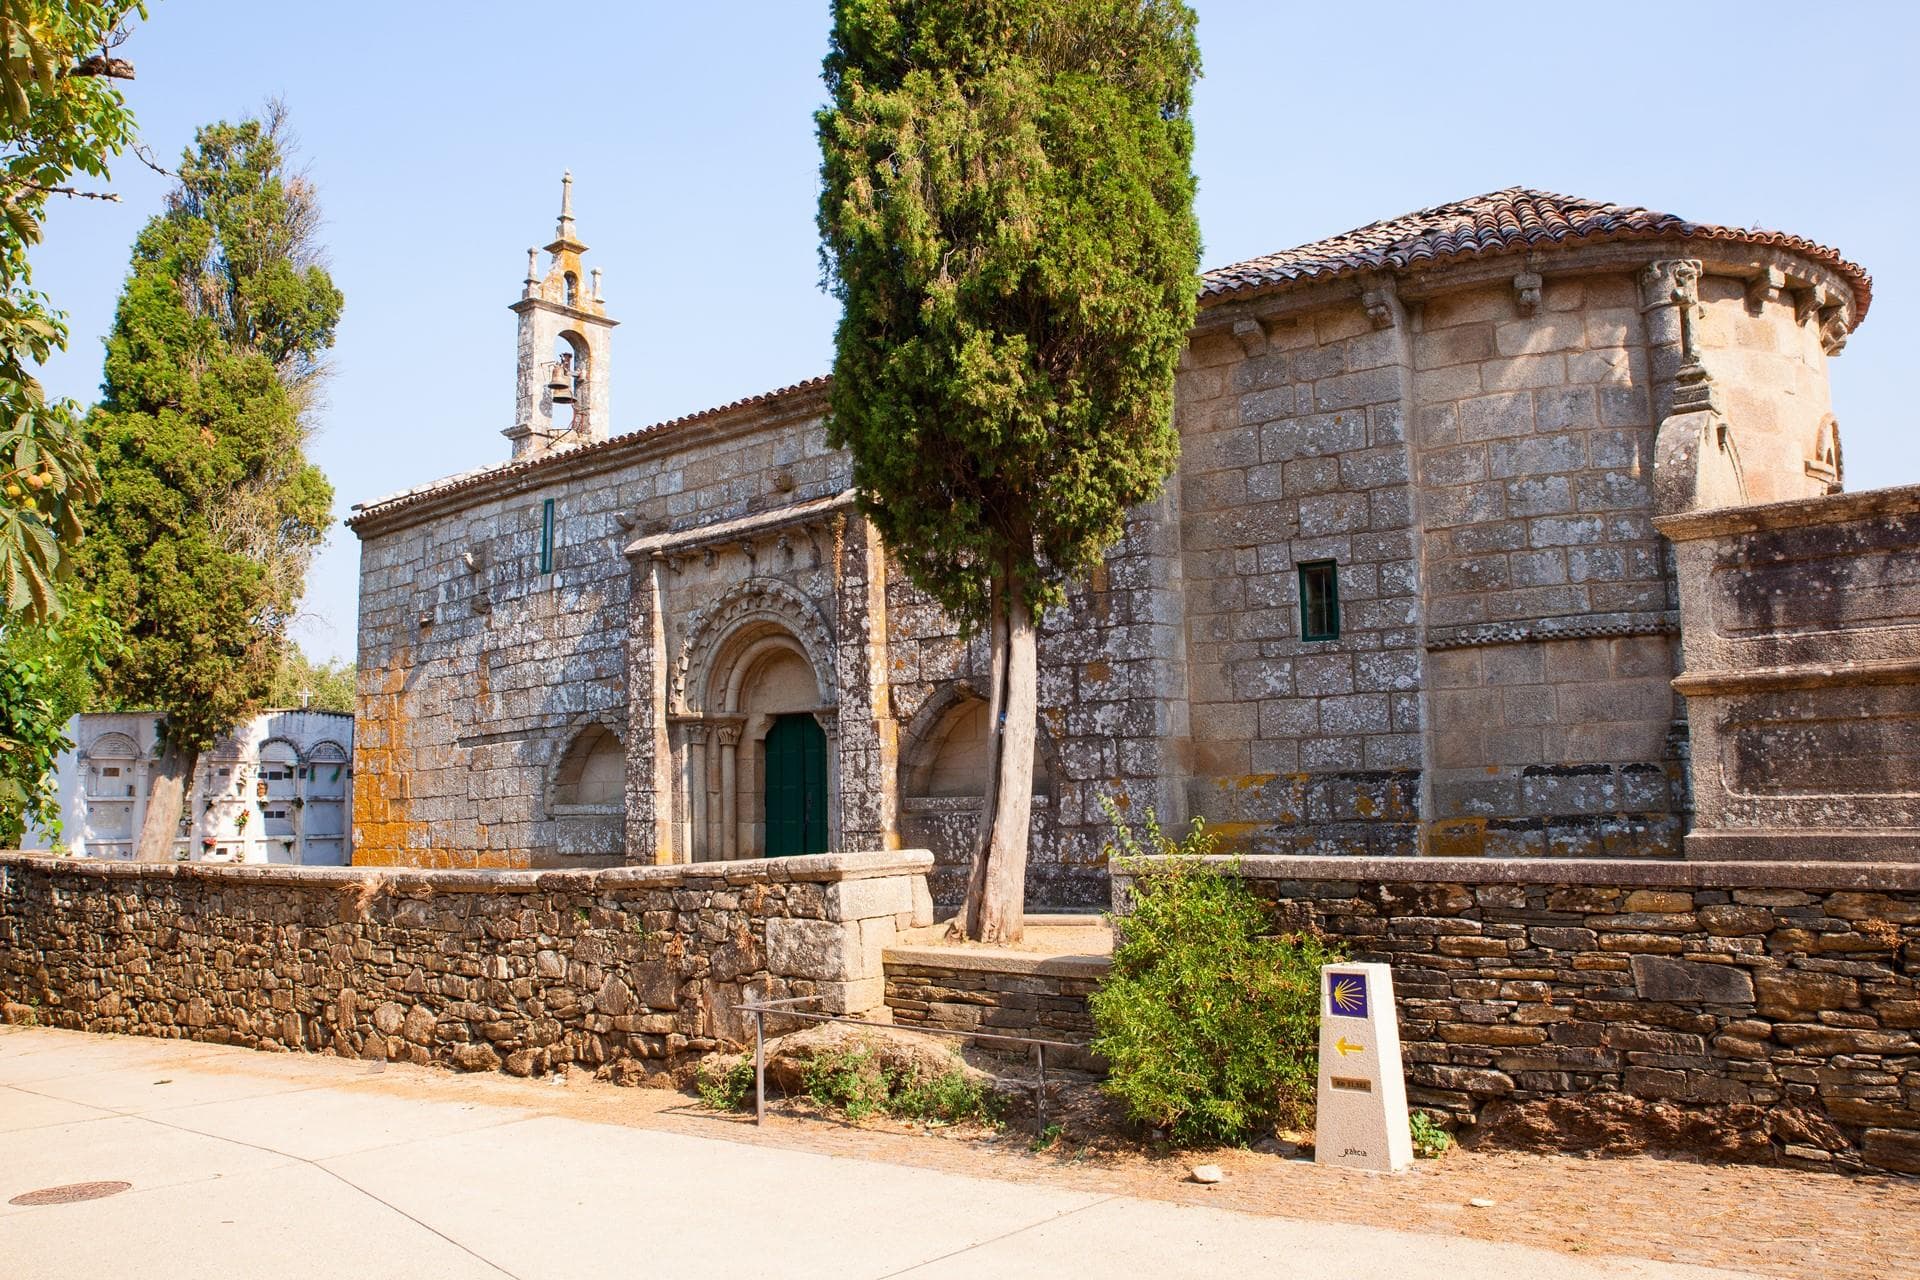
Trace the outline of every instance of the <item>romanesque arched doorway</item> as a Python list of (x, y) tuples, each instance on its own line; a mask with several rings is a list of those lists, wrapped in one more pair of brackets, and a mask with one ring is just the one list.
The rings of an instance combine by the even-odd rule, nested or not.
[(751, 579), (734, 587), (693, 619), (677, 665), (676, 690), (681, 701), (673, 717), (672, 736), (679, 787), (675, 810), (681, 841), (692, 861), (705, 861), (825, 852), (837, 838), (835, 714), (831, 640), (817, 608), (794, 587), (774, 579)]

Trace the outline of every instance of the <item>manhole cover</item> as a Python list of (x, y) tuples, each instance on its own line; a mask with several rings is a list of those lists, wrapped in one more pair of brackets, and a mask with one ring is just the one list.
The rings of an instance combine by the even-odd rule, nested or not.
[(10, 1204), (20, 1206), (40, 1206), (70, 1203), (104, 1198), (130, 1189), (131, 1183), (124, 1181), (93, 1181), (46, 1188), (24, 1193), (11, 1198)]

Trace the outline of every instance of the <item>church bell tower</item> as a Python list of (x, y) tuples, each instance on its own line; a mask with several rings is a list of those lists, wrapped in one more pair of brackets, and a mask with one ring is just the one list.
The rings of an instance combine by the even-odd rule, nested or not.
[(601, 271), (595, 267), (589, 277), (581, 264), (588, 247), (576, 238), (571, 202), (571, 172), (562, 176), (563, 195), (555, 240), (545, 247), (551, 259), (543, 277), (538, 270), (539, 249), (528, 249), (528, 270), (521, 299), (510, 307), (518, 316), (517, 393), (515, 423), (503, 433), (512, 441), (513, 459), (536, 455), (556, 447), (606, 439), (610, 425), (609, 364), (611, 330), (617, 322), (606, 317), (601, 291)]

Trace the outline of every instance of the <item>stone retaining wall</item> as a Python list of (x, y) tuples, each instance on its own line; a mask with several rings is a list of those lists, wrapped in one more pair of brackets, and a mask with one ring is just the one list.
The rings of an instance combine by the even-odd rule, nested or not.
[[(1108, 971), (1107, 959), (1094, 956), (1046, 956), (1011, 952), (1000, 954), (934, 946), (899, 946), (885, 951), (886, 1003), (896, 1026), (987, 1032), (1083, 1045), (1094, 1035), (1086, 1000)], [(1078, 1049), (1048, 1049), (1047, 1067), (1086, 1071), (1101, 1070), (1101, 1064), (1089, 1051)], [(1014, 1058), (1031, 1058), (1031, 1049), (982, 1043), (983, 1050)]]
[(751, 1038), (732, 1006), (745, 999), (816, 995), (829, 1012), (884, 1013), (881, 953), (899, 929), (931, 920), (923, 882), (931, 855), (909, 851), (590, 871), (496, 872), (109, 863), (0, 853), (0, 1004), (8, 1018), (82, 1030), (139, 1034), (534, 1075), (564, 1064), (615, 1067), (624, 1076), (670, 1068), (685, 1057)]
[[(1920, 868), (1912, 865), (1250, 857), (1231, 863), (1273, 902), (1278, 927), (1318, 929), (1347, 942), (1355, 958), (1392, 964), (1412, 1102), (1472, 1124), (1493, 1143), (1600, 1149), (1688, 1147), (1748, 1161), (1780, 1159), (1920, 1173)], [(1117, 873), (1116, 897), (1123, 898), (1134, 877)]]

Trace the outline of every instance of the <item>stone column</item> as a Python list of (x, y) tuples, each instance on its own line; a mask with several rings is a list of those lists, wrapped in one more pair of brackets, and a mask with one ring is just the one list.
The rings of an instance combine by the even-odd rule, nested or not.
[(1697, 334), (1700, 317), (1699, 285), (1704, 265), (1695, 259), (1653, 261), (1641, 275), (1642, 311), (1645, 316), (1658, 431), (1655, 444), (1654, 490), (1656, 511), (1664, 516), (1713, 507), (1745, 505), (1746, 494), (1737, 447), (1721, 408), (1711, 374), (1704, 365)]
[(682, 769), (681, 789), (683, 797), (678, 845), (681, 861), (691, 862), (703, 859), (706, 853), (707, 809), (706, 751), (707, 727), (704, 723), (690, 722), (682, 725), (681, 765)]
[(738, 796), (737, 767), (738, 747), (742, 734), (743, 726), (737, 723), (719, 725), (717, 733), (720, 749), (720, 858), (730, 861), (738, 857)]

